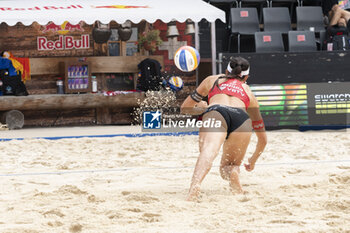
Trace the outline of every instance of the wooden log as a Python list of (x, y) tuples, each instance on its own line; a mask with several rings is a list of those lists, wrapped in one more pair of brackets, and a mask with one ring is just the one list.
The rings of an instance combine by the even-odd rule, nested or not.
[(17, 110), (10, 110), (12, 111), (8, 111), (2, 114), (2, 120), (7, 126), (10, 130), (16, 129), (20, 129), (23, 127), (24, 123), (24, 117), (23, 113)]
[(60, 119), (57, 120), (52, 118), (48, 118), (32, 119), (25, 119), (25, 126), (28, 127), (34, 127), (32, 126), (41, 127), (45, 127), (64, 126), (77, 126), (95, 125), (95, 118), (93, 117), (85, 117), (81, 116), (79, 117), (72, 117), (68, 118)]
[(120, 113), (112, 115), (111, 124), (123, 125), (132, 123), (132, 117), (130, 113)]
[(107, 124), (111, 124), (112, 120), (111, 121), (111, 116), (109, 108), (97, 108), (96, 113), (96, 118), (97, 124), (103, 124), (101, 125)]
[(74, 109), (72, 110), (47, 110), (27, 111), (23, 111), (25, 118), (25, 126), (34, 126), (47, 127), (59, 126), (82, 125), (94, 125), (96, 121), (95, 109)]
[(6, 111), (14, 109), (23, 110), (35, 110), (58, 109), (77, 109), (81, 108), (120, 107), (118, 108), (127, 107), (134, 107), (138, 106), (138, 100), (142, 101), (145, 97), (144, 93), (135, 93), (121, 94), (114, 96), (105, 96), (102, 94), (68, 94), (60, 95), (56, 94), (50, 95), (40, 95), (18, 96), (4, 96), (0, 98), (0, 111)]

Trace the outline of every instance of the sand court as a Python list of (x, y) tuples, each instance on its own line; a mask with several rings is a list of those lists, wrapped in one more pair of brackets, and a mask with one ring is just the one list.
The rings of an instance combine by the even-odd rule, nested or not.
[[(277, 131), (268, 133), (269, 142), (265, 152), (259, 160), (254, 171), (250, 173), (241, 168), (241, 180), (245, 194), (232, 195), (226, 181), (222, 180), (219, 173), (220, 155), (215, 159), (213, 167), (202, 184), (201, 202), (196, 203), (185, 201), (194, 167), (198, 154), (198, 135), (180, 136), (85, 138), (62, 139), (58, 140), (34, 139), (26, 136), (24, 140), (15, 140), (0, 142), (1, 160), (0, 211), (0, 232), (282, 232), (324, 232), (346, 232), (350, 230), (350, 159), (349, 155), (350, 143), (350, 132), (344, 131), (316, 132)], [(254, 149), (256, 140), (253, 135), (245, 160), (250, 156)], [(108, 130), (95, 128), (94, 133), (99, 132), (109, 134)]]

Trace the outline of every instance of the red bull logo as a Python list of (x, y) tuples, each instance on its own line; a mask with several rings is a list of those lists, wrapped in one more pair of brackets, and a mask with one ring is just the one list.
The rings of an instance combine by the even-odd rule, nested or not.
[(80, 39), (76, 39), (75, 40), (73, 36), (66, 36), (60, 35), (58, 40), (54, 41), (49, 40), (45, 37), (37, 37), (37, 46), (38, 50), (43, 51), (54, 50), (75, 49), (86, 49), (90, 48), (90, 36), (87, 34), (84, 35), (82, 35)]
[(141, 8), (150, 8), (147, 6), (138, 6), (122, 5), (111, 5), (109, 6), (90, 6), (93, 8), (102, 8), (117, 9), (126, 9)]
[(67, 21), (66, 21), (61, 25), (57, 25), (53, 23), (50, 23), (45, 26), (44, 30), (41, 31), (44, 33), (53, 32), (53, 33), (57, 32), (59, 34), (64, 35), (68, 33), (69, 32), (78, 31), (82, 32), (84, 31), (80, 23), (75, 25), (72, 24)]

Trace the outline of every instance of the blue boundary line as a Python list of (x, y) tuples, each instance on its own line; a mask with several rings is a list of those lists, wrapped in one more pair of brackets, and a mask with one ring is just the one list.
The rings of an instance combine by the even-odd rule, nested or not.
[[(29, 176), (52, 175), (57, 175), (74, 174), (97, 173), (118, 172), (122, 172), (136, 170), (169, 170), (190, 169), (194, 169), (194, 167), (190, 166), (180, 166), (176, 167), (130, 167), (110, 169), (90, 170), (79, 170), (67, 171), (45, 172), (39, 172), (17, 173), (10, 173), (8, 174), (0, 173), (0, 177), (8, 177), (25, 176)], [(340, 163), (350, 163), (350, 160), (323, 160), (319, 161), (294, 161), (279, 163), (270, 163), (256, 164), (256, 166), (281, 166), (288, 165), (286, 166), (303, 165), (315, 164)], [(215, 167), (220, 167), (218, 166), (212, 166)]]
[[(167, 132), (149, 133), (145, 133), (125, 134), (119, 134), (99, 135), (92, 135), (72, 136), (68, 136), (48, 137), (38, 137), (28, 138), (29, 139), (39, 139), (56, 140), (65, 139), (92, 138), (107, 138), (123, 136), (126, 137), (137, 137), (158, 136), (178, 136), (193, 135), (197, 135), (200, 133), (197, 131), (193, 131), (189, 132)], [(0, 142), (6, 141), (17, 140), (23, 140), (27, 138), (25, 138), (0, 138)]]

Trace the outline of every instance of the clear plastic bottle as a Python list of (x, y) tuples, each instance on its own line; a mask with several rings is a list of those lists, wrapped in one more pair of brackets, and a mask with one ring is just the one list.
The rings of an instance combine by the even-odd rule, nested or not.
[(97, 85), (97, 81), (96, 76), (91, 76), (92, 89), (92, 93), (97, 93), (98, 90)]

